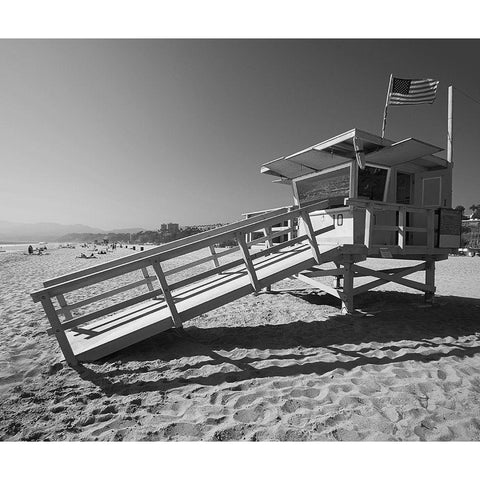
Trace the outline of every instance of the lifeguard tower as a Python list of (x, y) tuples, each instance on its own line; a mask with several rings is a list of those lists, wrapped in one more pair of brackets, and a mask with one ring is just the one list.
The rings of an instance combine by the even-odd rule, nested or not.
[[(42, 289), (32, 293), (33, 301), (41, 302), (51, 325), (49, 333), (55, 335), (69, 365), (95, 360), (171, 328), (178, 328), (194, 317), (293, 276), (340, 299), (343, 313), (354, 313), (354, 296), (391, 281), (424, 292), (427, 301), (432, 301), (435, 290), (435, 261), (446, 259), (450, 250), (460, 245), (461, 212), (451, 209), (452, 193), (452, 164), (435, 155), (443, 149), (412, 138), (396, 142), (354, 129), (294, 154), (276, 159), (263, 165), (260, 172), (277, 177), (274, 182), (291, 185), (293, 197), (293, 206), (246, 214), (244, 220), (45, 281)], [(358, 264), (370, 257), (418, 260), (418, 265), (377, 271)], [(164, 261), (185, 258), (183, 265), (166, 270)], [(419, 271), (425, 271), (425, 281), (421, 283), (404, 277)], [(235, 238), (238, 247), (218, 250), (218, 244)], [(355, 286), (356, 277), (374, 277), (369, 283)], [(321, 277), (334, 277), (334, 285), (323, 284)], [(193, 260), (187, 255), (200, 251), (206, 254)], [(333, 261), (336, 268), (324, 267)]]

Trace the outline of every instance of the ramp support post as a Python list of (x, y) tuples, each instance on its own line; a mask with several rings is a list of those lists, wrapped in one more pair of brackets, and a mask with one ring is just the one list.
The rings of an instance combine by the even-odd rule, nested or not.
[(352, 262), (347, 262), (344, 264), (343, 287), (343, 291), (341, 296), (342, 304), (342, 313), (346, 314), (346, 313), (350, 314), (354, 313), (354, 304), (353, 300), (354, 296), (353, 290), (354, 282), (354, 272), (352, 268), (353, 264)]
[(259, 283), (253, 263), (250, 256), (244, 233), (239, 231), (236, 235), (237, 242), (239, 244), (243, 259), (247, 269), (247, 272), (249, 276), (251, 284), (255, 292), (259, 292), (261, 289), (260, 283)]
[(430, 258), (425, 261), (425, 283), (427, 287), (429, 287), (430, 291), (426, 291), (424, 295), (424, 299), (426, 303), (434, 304), (435, 284), (435, 259)]
[(160, 264), (159, 260), (155, 259), (152, 263), (152, 266), (156, 274), (161, 286), (163, 293), (165, 301), (169, 308), (173, 323), (176, 328), (182, 328), (182, 322), (179, 314), (177, 310), (167, 282), (163, 271)]
[(46, 295), (41, 295), (41, 301), (42, 305), (53, 330), (66, 361), (70, 366), (74, 367), (78, 365), (78, 361), (76, 358), (63, 328), (50, 298)]
[(301, 212), (301, 216), (304, 223), (307, 237), (311, 246), (312, 254), (317, 264), (320, 264), (320, 259), (321, 255), (319, 249), (316, 239), (315, 233), (312, 225), (310, 217), (308, 213), (302, 210)]

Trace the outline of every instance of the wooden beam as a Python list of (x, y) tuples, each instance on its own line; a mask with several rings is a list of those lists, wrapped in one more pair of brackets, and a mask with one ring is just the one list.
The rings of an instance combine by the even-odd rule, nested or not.
[(259, 292), (261, 289), (256, 273), (254, 265), (250, 256), (246, 242), (245, 235), (243, 232), (239, 232), (236, 234), (236, 238), (240, 247), (242, 254), (243, 260), (245, 264), (252, 286), (255, 292)]
[(72, 308), (73, 307), (68, 305), (65, 298), (63, 294), (58, 294), (56, 297), (59, 304), (61, 308), (57, 311), (57, 312), (61, 311), (64, 315), (66, 320), (70, 320), (73, 316), (71, 312)]
[(219, 267), (220, 265), (216, 252), (214, 245), (210, 245), (209, 248), (209, 249), (211, 253), (213, 262), (215, 267)]
[[(162, 289), (157, 289), (150, 292), (148, 292), (138, 296), (95, 311), (85, 315), (72, 318), (71, 320), (65, 321), (62, 325), (65, 330), (73, 328), (82, 324), (110, 314), (131, 306), (135, 305), (149, 299), (154, 298), (163, 293)], [(54, 331), (47, 330), (48, 333), (54, 333)]]
[(350, 314), (354, 313), (354, 303), (353, 299), (354, 295), (354, 273), (352, 268), (353, 264), (349, 262), (344, 264), (343, 286), (342, 305), (342, 313)]
[(430, 248), (434, 248), (434, 211), (435, 210), (431, 209), (427, 211), (427, 247)]
[(301, 212), (301, 217), (305, 226), (306, 232), (307, 237), (310, 244), (313, 256), (317, 263), (317, 264), (321, 264), (320, 259), (321, 254), (316, 239), (315, 232), (312, 225), (310, 217), (308, 213), (304, 211)]
[(146, 281), (147, 287), (150, 292), (154, 290), (154, 289), (153, 285), (151, 281), (151, 278), (146, 267), (144, 267), (143, 269), (142, 267), (142, 272)]
[(363, 276), (372, 276), (380, 279), (355, 288), (353, 289), (354, 295), (364, 292), (381, 285), (391, 282), (396, 283), (415, 289), (423, 291), (430, 291), (430, 288), (424, 284), (414, 281), (402, 278), (402, 277), (425, 269), (425, 263), (420, 264), (409, 268), (407, 268), (402, 272), (394, 274), (386, 274), (357, 265), (354, 266), (354, 271), (363, 274)]
[[(68, 306), (64, 308), (63, 307), (57, 310), (57, 313), (65, 313), (65, 309), (72, 310), (94, 303), (98, 301), (138, 287), (147, 283), (147, 279), (143, 279), (112, 290), (105, 292), (75, 303)], [(152, 276), (151, 276), (147, 278), (151, 281), (157, 278)]]
[(425, 283), (431, 290), (425, 293), (425, 302), (429, 303), (433, 303), (434, 299), (435, 285), (435, 259), (428, 259), (425, 263)]
[(72, 366), (77, 366), (78, 362), (74, 354), (70, 344), (65, 334), (64, 327), (61, 323), (58, 317), (50, 297), (43, 295), (40, 300), (51, 326), (52, 330), (56, 337), (63, 354), (68, 364)]
[(165, 300), (169, 308), (172, 320), (176, 328), (182, 328), (182, 321), (180, 316), (176, 308), (174, 300), (171, 294), (170, 289), (158, 259), (154, 259), (152, 263), (153, 268), (156, 274), (161, 286)]
[(373, 209), (371, 205), (367, 204), (365, 211), (365, 229), (364, 244), (369, 248), (372, 246), (373, 242), (373, 237), (372, 239), (373, 233), (374, 220), (373, 217)]

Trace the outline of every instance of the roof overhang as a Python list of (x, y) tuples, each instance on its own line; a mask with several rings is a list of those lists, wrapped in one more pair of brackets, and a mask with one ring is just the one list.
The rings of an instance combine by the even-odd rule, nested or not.
[(389, 167), (407, 163), (413, 163), (422, 169), (446, 168), (448, 164), (446, 160), (432, 155), (443, 150), (439, 147), (411, 138), (396, 142), (356, 129), (354, 129), (288, 156), (282, 157), (264, 164), (261, 168), (261, 173), (277, 176), (284, 180), (290, 180), (329, 168), (356, 159), (362, 169), (367, 162)]

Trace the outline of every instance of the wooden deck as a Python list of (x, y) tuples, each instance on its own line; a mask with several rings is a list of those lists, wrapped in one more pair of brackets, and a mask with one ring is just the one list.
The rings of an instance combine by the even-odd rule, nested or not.
[[(153, 299), (122, 311), (116, 314), (66, 332), (75, 357), (80, 361), (93, 361), (150, 337), (175, 326), (167, 304), (164, 300)], [(180, 289), (174, 292), (175, 307), (183, 322), (254, 292), (246, 266), (240, 266)], [(260, 288), (266, 287), (273, 283), (298, 273), (316, 264), (308, 244), (302, 244), (254, 261), (253, 261)], [(322, 263), (331, 261), (346, 252), (358, 251), (359, 248), (331, 246), (322, 246), (320, 252)]]

